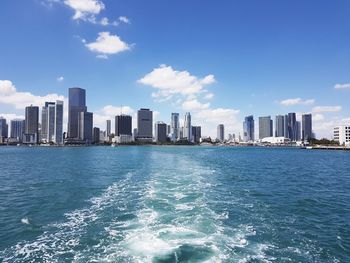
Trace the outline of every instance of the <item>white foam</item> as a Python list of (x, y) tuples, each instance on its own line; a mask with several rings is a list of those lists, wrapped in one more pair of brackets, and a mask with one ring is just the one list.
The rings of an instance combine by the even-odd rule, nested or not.
[(21, 219), (21, 223), (28, 225), (30, 224), (29, 219), (26, 217)]

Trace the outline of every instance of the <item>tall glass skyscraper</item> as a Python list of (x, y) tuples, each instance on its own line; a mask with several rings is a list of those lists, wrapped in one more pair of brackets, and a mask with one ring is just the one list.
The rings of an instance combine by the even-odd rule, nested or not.
[(111, 120), (107, 120), (106, 123), (106, 135), (108, 138), (111, 134)]
[(128, 115), (117, 115), (115, 118), (115, 136), (125, 135), (129, 135), (132, 136), (132, 117)]
[(217, 138), (220, 142), (224, 141), (224, 126), (223, 124), (219, 124), (217, 127)]
[(283, 115), (278, 115), (276, 116), (275, 125), (275, 136), (278, 137), (283, 137), (287, 136), (285, 134), (285, 116)]
[(137, 113), (137, 140), (150, 141), (152, 141), (153, 137), (153, 112), (149, 109), (141, 108)]
[(171, 116), (171, 138), (173, 142), (177, 141), (179, 139), (180, 135), (180, 130), (179, 117), (179, 113), (172, 113)]
[(294, 113), (288, 113), (288, 135), (287, 137), (292, 141), (297, 141), (298, 137), (297, 139), (297, 127), (296, 114)]
[(78, 126), (79, 122), (78, 119), (81, 112), (85, 112), (87, 111), (86, 102), (86, 91), (83, 89), (76, 87), (72, 88), (69, 88), (69, 95), (68, 116), (68, 138), (76, 139), (79, 138)]
[(11, 135), (10, 137), (18, 140), (19, 142), (22, 141), (23, 135), (24, 133), (25, 121), (20, 119), (14, 119), (16, 120), (11, 120)]
[(183, 133), (184, 139), (186, 139), (191, 142), (192, 140), (192, 135), (191, 116), (189, 112), (188, 111), (185, 115), (184, 128), (184, 135)]
[(303, 114), (302, 117), (302, 140), (305, 141), (309, 140), (309, 139), (313, 138), (312, 129), (312, 114)]
[(0, 137), (4, 138), (8, 138), (8, 125), (5, 118), (1, 117), (0, 118)]
[(243, 124), (243, 140), (246, 142), (250, 141), (254, 141), (255, 139), (255, 133), (254, 122), (254, 118), (251, 114), (250, 116), (245, 117), (245, 120)]
[(35, 106), (29, 106), (25, 108), (25, 134), (29, 135), (30, 138), (31, 136), (33, 142), (36, 143), (38, 142), (39, 126), (39, 107)]
[(268, 137), (272, 137), (273, 135), (273, 123), (270, 115), (265, 117), (259, 117), (259, 139), (262, 139)]
[(55, 110), (55, 117), (54, 134), (54, 138), (53, 142), (57, 144), (63, 144), (63, 120), (64, 102), (62, 101), (56, 101)]

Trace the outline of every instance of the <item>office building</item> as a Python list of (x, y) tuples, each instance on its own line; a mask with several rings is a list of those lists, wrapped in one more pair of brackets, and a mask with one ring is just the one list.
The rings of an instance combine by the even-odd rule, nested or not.
[(312, 127), (312, 114), (303, 114), (302, 117), (302, 139), (303, 141), (307, 141), (313, 138)]
[(265, 117), (259, 117), (259, 139), (267, 138), (268, 137), (272, 137), (273, 135), (273, 123), (270, 115)]
[(20, 119), (14, 119), (16, 120), (11, 120), (11, 132), (10, 137), (17, 140), (19, 142), (21, 142), (23, 137), (25, 124), (25, 121)]
[(184, 128), (183, 135), (184, 139), (185, 139), (190, 142), (192, 141), (192, 135), (191, 120), (191, 116), (189, 112), (188, 111), (185, 115)]
[(167, 124), (166, 124), (163, 122), (156, 122), (155, 127), (155, 141), (158, 143), (165, 143), (167, 140)]
[(93, 113), (89, 112), (80, 112), (78, 116), (78, 139), (83, 141), (88, 144), (92, 143), (93, 139)]
[(252, 115), (245, 117), (245, 120), (243, 124), (243, 140), (246, 142), (253, 141), (255, 140), (255, 136), (254, 119)]
[(201, 126), (192, 126), (192, 137), (194, 142), (196, 143), (200, 143), (201, 137)]
[(177, 141), (180, 137), (180, 128), (179, 117), (179, 113), (172, 113), (171, 116), (171, 132), (170, 130), (171, 135), (171, 139), (173, 142)]
[(296, 141), (301, 141), (301, 123), (302, 122), (298, 121), (296, 123)]
[(277, 115), (275, 121), (275, 137), (286, 137), (285, 131), (286, 129), (285, 122), (286, 120), (284, 115)]
[(55, 110), (54, 133), (53, 142), (59, 145), (63, 144), (63, 118), (64, 106), (64, 102), (62, 101), (56, 101)]
[(39, 132), (39, 107), (30, 105), (32, 106), (25, 107), (25, 137), (25, 141), (23, 140), (24, 143), (38, 143), (39, 137), (38, 138)]
[(111, 120), (107, 120), (106, 123), (106, 137), (108, 138), (111, 134)]
[(129, 135), (132, 136), (132, 117), (128, 115), (119, 115), (115, 117), (115, 136), (125, 135)]
[(220, 140), (218, 141), (223, 142), (225, 138), (224, 133), (224, 126), (223, 124), (219, 124), (217, 127), (217, 140)]
[(138, 128), (137, 135), (137, 140), (147, 142), (152, 142), (153, 138), (153, 113), (150, 109), (141, 108), (137, 113), (137, 130)]
[(100, 140), (100, 128), (96, 127), (94, 127), (93, 130), (93, 143), (95, 144), (99, 144)]
[(3, 139), (7, 139), (8, 137), (8, 125), (6, 119), (2, 117), (0, 117), (0, 137)]
[[(72, 88), (69, 88), (69, 95), (68, 116), (68, 138), (75, 139), (77, 139), (81, 137), (78, 130), (79, 122), (78, 118), (79, 118), (81, 112), (85, 112), (87, 111), (86, 102), (86, 91), (83, 89), (76, 87)], [(92, 126), (91, 128), (91, 134), (92, 132)]]
[(288, 135), (286, 137), (290, 139), (292, 141), (297, 141), (297, 127), (296, 114), (294, 113), (288, 113), (288, 117), (287, 124)]
[(345, 146), (350, 146), (350, 125), (343, 125), (335, 127), (333, 132), (334, 140), (338, 142), (340, 145)]

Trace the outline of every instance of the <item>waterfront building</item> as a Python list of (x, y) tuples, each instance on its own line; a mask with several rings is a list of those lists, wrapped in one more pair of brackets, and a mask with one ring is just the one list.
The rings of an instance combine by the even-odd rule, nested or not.
[(303, 114), (302, 117), (302, 139), (303, 141), (307, 141), (313, 138), (312, 127), (312, 114)]
[(191, 116), (189, 112), (188, 111), (185, 115), (184, 128), (183, 135), (184, 139), (185, 139), (190, 142), (192, 141), (192, 136), (191, 132), (192, 134), (191, 121)]
[(158, 143), (165, 143), (167, 140), (167, 124), (163, 123), (165, 122), (156, 122), (155, 127), (155, 141)]
[(106, 120), (106, 136), (108, 139), (111, 134), (111, 120)]
[(126, 135), (132, 135), (132, 117), (129, 115), (118, 115), (116, 116), (115, 117), (115, 136)]
[(96, 127), (94, 127), (93, 130), (93, 143), (95, 144), (99, 144), (100, 140), (100, 128)]
[(275, 137), (286, 137), (285, 130), (286, 132), (286, 127), (285, 125), (286, 119), (284, 115), (277, 115), (275, 121)]
[(40, 141), (43, 142), (47, 142), (48, 130), (48, 112), (47, 103), (46, 101), (45, 106), (42, 107), (41, 114), (41, 122), (40, 137)]
[(11, 132), (10, 137), (17, 140), (17, 142), (21, 142), (23, 137), (25, 124), (25, 120), (19, 119), (14, 119), (16, 120), (11, 120)]
[(138, 128), (137, 135), (137, 140), (147, 142), (152, 142), (153, 138), (153, 112), (149, 109), (141, 108), (137, 113), (137, 130)]
[(254, 119), (252, 115), (245, 117), (245, 120), (243, 124), (243, 139), (245, 142), (254, 141), (255, 139), (255, 132), (254, 123)]
[(25, 143), (38, 143), (39, 137), (39, 107), (30, 105), (32, 106), (25, 107), (25, 137), (23, 138), (27, 139), (22, 141)]
[(288, 117), (287, 124), (288, 133), (286, 137), (288, 138), (292, 141), (297, 141), (297, 127), (296, 114), (294, 113), (288, 113)]
[(194, 142), (196, 143), (200, 143), (201, 139), (201, 126), (192, 126), (192, 137)]
[(333, 134), (334, 138), (335, 141), (339, 142), (340, 145), (346, 146), (350, 146), (350, 125), (342, 125), (334, 128)]
[(62, 101), (57, 100), (55, 106), (55, 112), (54, 131), (53, 142), (59, 145), (63, 144), (63, 118), (64, 106), (64, 102)]
[(301, 123), (302, 122), (298, 121), (296, 123), (296, 141), (301, 141)]
[[(68, 138), (73, 139), (77, 139), (81, 137), (78, 130), (79, 122), (78, 118), (79, 118), (81, 112), (87, 112), (86, 101), (86, 93), (85, 89), (83, 89), (76, 87), (72, 87), (74, 88), (69, 88), (69, 94), (68, 115)], [(91, 128), (91, 134), (92, 132), (92, 126)]]
[(78, 116), (78, 139), (83, 141), (88, 144), (92, 143), (93, 141), (93, 113), (89, 112), (80, 112)]
[(273, 135), (273, 122), (270, 115), (265, 117), (259, 117), (259, 139), (262, 139), (268, 137), (272, 137)]
[(7, 139), (8, 137), (8, 125), (6, 119), (2, 117), (0, 117), (0, 137), (3, 139)]
[(174, 143), (175, 142), (180, 138), (180, 128), (179, 117), (179, 113), (171, 113), (171, 132), (170, 130), (171, 135), (171, 139)]
[(217, 140), (220, 140), (218, 141), (223, 142), (225, 138), (224, 133), (224, 126), (223, 124), (219, 124), (217, 127)]

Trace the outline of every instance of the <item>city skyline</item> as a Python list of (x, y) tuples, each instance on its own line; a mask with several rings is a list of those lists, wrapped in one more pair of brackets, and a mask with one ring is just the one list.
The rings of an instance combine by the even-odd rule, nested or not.
[[(350, 95), (350, 81), (348, 74), (350, 67), (347, 27), (347, 10), (350, 4), (343, 1), (328, 3), (311, 1), (300, 6), (291, 1), (282, 5), (275, 1), (263, 4), (256, 1), (254, 5), (247, 3), (223, 3), (219, 6), (213, 2), (204, 4), (186, 3), (188, 8), (183, 10), (181, 2), (165, 5), (156, 0), (146, 3), (118, 3), (111, 1), (86, 0), (81, 3), (102, 3), (104, 8), (79, 10), (71, 1), (34, 0), (25, 2), (5, 1), (0, 4), (0, 22), (2, 30), (7, 37), (0, 43), (0, 53), (3, 62), (0, 66), (0, 115), (10, 121), (17, 118), (24, 118), (24, 108), (32, 104), (42, 108), (46, 101), (64, 101), (64, 131), (66, 131), (68, 99), (66, 88), (77, 86), (86, 89), (89, 109), (94, 115), (94, 126), (104, 129), (107, 121), (122, 112), (132, 116), (134, 128), (138, 109), (144, 107), (152, 109), (154, 121), (164, 121), (169, 124), (169, 117), (172, 112), (179, 112), (183, 124), (185, 112), (191, 112), (191, 123), (202, 127), (202, 135), (215, 138), (217, 125), (223, 123), (227, 134), (241, 134), (244, 116), (255, 115), (255, 133), (259, 132), (258, 117), (282, 114), (297, 113), (297, 121), (301, 121), (301, 114), (312, 113), (314, 130), (318, 138), (324, 137), (331, 138), (333, 127), (350, 122), (350, 110), (347, 102)], [(191, 17), (191, 7), (200, 8), (195, 22)], [(172, 23), (180, 13), (182, 18), (175, 28)], [(8, 15), (16, 12), (16, 19), (8, 20)], [(187, 38), (183, 45), (173, 44)], [(254, 21), (248, 20), (251, 15), (257, 17)], [(207, 21), (208, 14), (215, 19)], [(206, 35), (199, 34), (205, 29)], [(140, 12), (143, 8), (149, 12)], [(165, 28), (169, 34), (163, 34)]]

